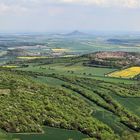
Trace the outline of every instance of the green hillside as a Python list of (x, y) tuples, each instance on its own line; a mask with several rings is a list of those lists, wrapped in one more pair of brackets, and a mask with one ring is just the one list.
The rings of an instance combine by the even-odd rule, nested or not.
[[(139, 111), (140, 101), (140, 88), (138, 79), (127, 79), (106, 77), (106, 74), (115, 71), (118, 67), (93, 66), (86, 65), (90, 62), (88, 56), (78, 56), (80, 57), (66, 58), (49, 58), (33, 60), (19, 61), (13, 61), (5, 67), (0, 67), (0, 106), (2, 111), (0, 111), (0, 126), (1, 132), (0, 139), (15, 140), (15, 139), (24, 140), (29, 139), (33, 140), (37, 138), (43, 140), (47, 139), (58, 140), (118, 140), (139, 139), (140, 125), (140, 115)], [(53, 134), (57, 134), (58, 136), (54, 138)]]

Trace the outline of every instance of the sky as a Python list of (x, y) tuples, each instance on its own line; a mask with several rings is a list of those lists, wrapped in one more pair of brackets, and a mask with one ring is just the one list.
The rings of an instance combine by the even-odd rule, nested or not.
[(34, 32), (69, 31), (76, 30), (85, 31), (140, 31), (140, 0), (0, 0), (0, 32)]

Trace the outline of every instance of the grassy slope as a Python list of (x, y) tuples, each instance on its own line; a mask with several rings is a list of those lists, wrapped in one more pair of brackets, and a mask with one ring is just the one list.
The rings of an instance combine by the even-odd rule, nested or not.
[[(121, 125), (119, 119), (110, 112), (107, 111), (102, 108), (96, 107), (96, 112), (94, 113), (94, 117), (95, 116), (100, 120), (112, 127), (113, 130), (118, 133), (121, 133), (125, 130), (129, 130), (127, 127), (122, 124)], [(98, 95), (94, 95), (95, 98), (98, 98), (96, 96)], [(130, 108), (126, 108), (129, 110), (129, 109), (132, 110)], [(118, 95), (115, 96), (120, 97)], [(63, 82), (60, 83), (63, 84)], [(139, 99), (138, 97), (137, 100)], [(47, 82), (46, 80), (45, 82)]]
[[(115, 132), (120, 134), (126, 130), (129, 131), (129, 128), (128, 128), (122, 124), (120, 122), (118, 118), (119, 117), (117, 117), (110, 112), (106, 110), (105, 109), (98, 106), (94, 103), (91, 103), (92, 106), (96, 108), (96, 111), (94, 113), (94, 117), (95, 117), (108, 125), (112, 128)], [(50, 84), (54, 83), (52, 84), (56, 86), (62, 86), (60, 85), (67, 83), (68, 85), (68, 82), (63, 81), (59, 79), (57, 79), (53, 77), (39, 77), (35, 79), (37, 80), (44, 83)], [(97, 98), (97, 95), (96, 94), (93, 96)], [(70, 75), (69, 77), (71, 77)]]
[[(117, 88), (119, 89), (119, 83), (128, 84), (133, 84), (137, 83), (137, 81), (114, 78), (104, 77), (105, 74), (115, 70), (115, 69), (104, 68), (88, 67), (83, 66), (81, 62), (84, 60), (85, 62), (84, 58), (82, 58), (79, 63), (79, 59), (76, 63), (69, 63), (69, 57), (68, 60), (62, 59), (60, 59), (58, 63), (57, 60), (53, 59), (53, 64), (45, 64), (46, 59), (45, 61), (44, 59), (42, 64), (42, 61), (40, 64), (39, 59), (37, 62), (33, 62), (29, 67), (25, 68), (18, 68), (18, 70), (29, 71), (37, 72), (41, 72), (45, 74), (51, 74), (53, 73), (63, 75), (66, 77), (75, 77), (75, 75), (78, 79), (81, 78), (89, 78), (95, 80), (100, 80), (104, 81), (105, 85), (109, 85), (108, 82), (111, 83), (117, 84), (118, 86)], [(98, 118), (97, 119), (111, 127), (114, 132), (115, 130), (115, 133), (120, 135), (121, 134), (125, 131), (129, 131), (129, 132), (133, 131), (128, 128), (128, 127), (121, 123), (119, 117), (107, 110), (101, 107), (80, 95), (79, 95), (75, 92), (68, 89), (65, 89), (65, 91), (72, 94), (77, 96), (81, 99), (87, 102), (95, 110), (93, 114), (94, 118)], [(139, 98), (129, 98), (127, 94), (125, 98), (120, 96), (119, 94), (110, 94), (113, 98), (114, 99), (129, 110), (139, 116)], [(66, 84), (70, 84), (69, 82), (61, 80), (61, 79), (49, 76), (50, 77), (43, 76), (39, 76), (37, 77), (32, 79), (37, 82), (46, 84), (57, 87), (58, 88), (62, 86), (60, 85)], [(136, 102), (132, 105), (134, 106), (127, 104), (132, 101)], [(84, 83), (85, 85), (87, 84), (88, 86), (88, 83)], [(98, 95), (94, 95), (95, 98)], [(133, 108), (137, 108), (135, 109), (133, 111)], [(101, 99), (102, 98), (98, 99), (101, 100)]]
[(75, 64), (68, 66), (67, 65), (69, 64), (65, 63), (58, 63), (54, 64), (49, 64), (43, 65), (39, 66), (41, 65), (33, 66), (35, 65), (30, 65), (29, 67), (25, 68), (18, 68), (18, 70), (31, 71), (38, 72), (42, 72), (46, 74), (50, 74), (54, 73), (59, 74), (63, 74), (72, 76), (76, 75), (75, 76), (83, 77), (87, 77), (99, 80), (103, 80), (108, 82), (121, 83), (132, 84), (136, 82), (136, 81), (124, 79), (117, 78), (105, 77), (104, 75), (107, 73), (109, 73), (115, 70), (116, 69), (106, 68), (89, 67), (86, 67), (81, 64), (82, 63)]
[(44, 128), (45, 134), (41, 135), (37, 134), (30, 134), (32, 135), (24, 134), (12, 134), (12, 137), (15, 138), (20, 138), (20, 140), (28, 140), (26, 139), (31, 140), (70, 140), (68, 139), (77, 140), (82, 140), (80, 139), (84, 140), (82, 139), (87, 138), (87, 136), (77, 131), (69, 130), (54, 128), (50, 127), (46, 127)]
[(3, 111), (0, 114), (1, 115), (0, 122), (0, 127), (5, 130), (9, 132), (42, 132), (41, 125), (49, 125), (49, 126), (65, 128), (70, 129), (76, 129), (82, 132), (87, 134), (92, 137), (97, 137), (102, 139), (104, 137), (114, 137), (113, 131), (106, 125), (96, 119), (92, 117), (91, 113), (93, 109), (86, 101), (67, 90), (60, 88), (51, 87), (34, 82), (28, 77), (19, 75), (14, 72), (1, 71), (0, 73), (1, 85), (1, 89), (9, 89), (11, 93), (5, 94), (0, 94), (1, 101), (0, 106)]

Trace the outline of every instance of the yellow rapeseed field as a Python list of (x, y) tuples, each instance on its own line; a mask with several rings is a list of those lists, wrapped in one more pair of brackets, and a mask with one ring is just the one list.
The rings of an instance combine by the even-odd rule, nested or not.
[(12, 65), (5, 65), (0, 67), (4, 68), (18, 68), (20, 66)]
[(49, 57), (41, 56), (21, 56), (16, 58), (21, 59), (31, 60), (36, 59), (48, 58)]
[(57, 48), (51, 50), (54, 52), (60, 52), (58, 53), (63, 52), (68, 52), (69, 50), (69, 49)]
[(122, 70), (118, 71), (108, 74), (108, 76), (113, 77), (117, 77), (120, 78), (118, 77), (125, 78), (132, 78), (139, 74), (140, 74), (140, 67), (136, 66), (138, 67), (134, 66), (136, 67), (132, 67)]

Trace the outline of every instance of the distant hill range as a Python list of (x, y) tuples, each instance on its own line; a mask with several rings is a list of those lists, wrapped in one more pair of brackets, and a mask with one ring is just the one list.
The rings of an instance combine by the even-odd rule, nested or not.
[(70, 33), (64, 35), (68, 36), (83, 36), (88, 35), (88, 34), (81, 32), (77, 30), (74, 31)]
[(140, 42), (140, 39), (108, 39), (107, 41), (112, 44), (121, 45), (128, 45), (133, 46), (131, 45), (135, 46), (139, 46)]
[(35, 52), (37, 53), (33, 52), (30, 52), (26, 50), (18, 48), (19, 49), (8, 50), (8, 51), (7, 55), (10, 56), (16, 56), (14, 57), (23, 56), (40, 56), (40, 52)]

